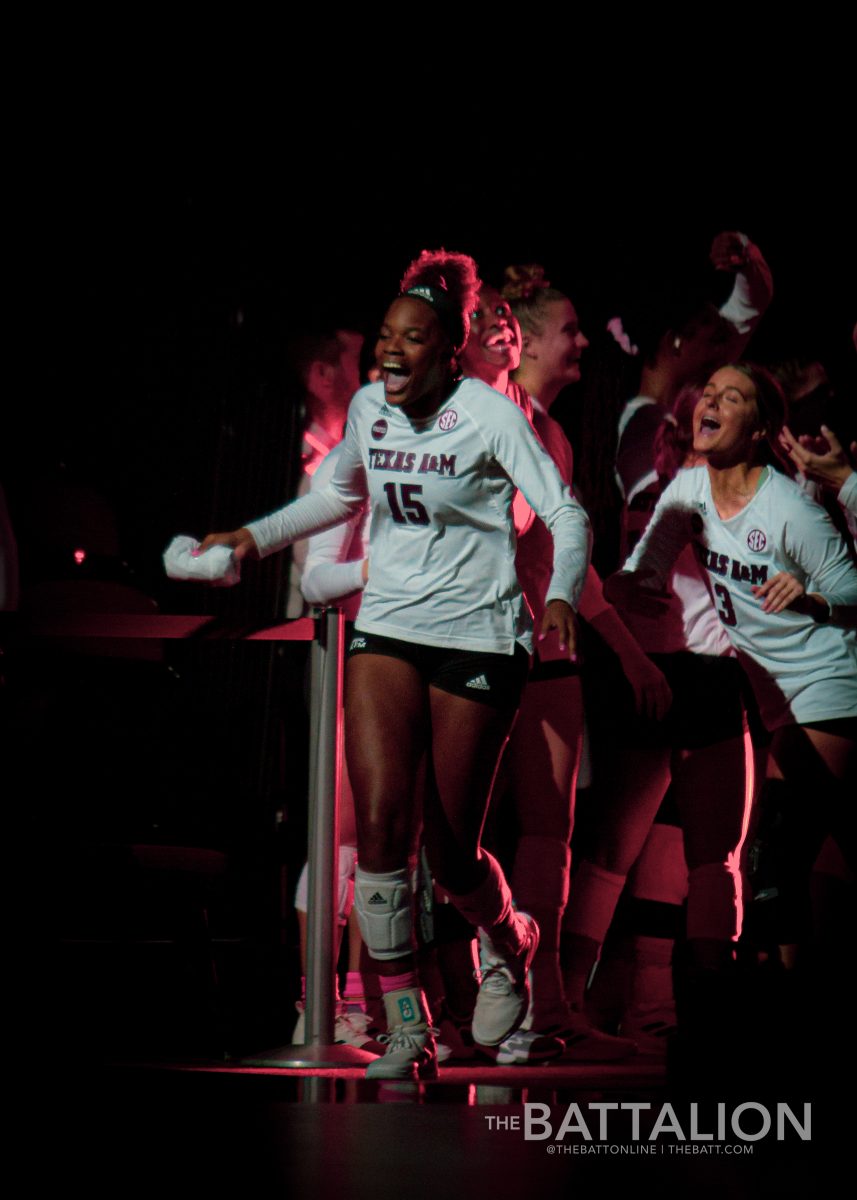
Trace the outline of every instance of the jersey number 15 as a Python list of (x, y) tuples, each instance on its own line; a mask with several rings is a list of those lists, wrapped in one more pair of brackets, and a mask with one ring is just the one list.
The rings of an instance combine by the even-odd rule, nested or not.
[(393, 519), (398, 524), (428, 525), (430, 521), (429, 515), (425, 507), (417, 497), (422, 494), (422, 485), (412, 484), (403, 484), (397, 485), (391, 482), (384, 484), (384, 490), (386, 494)]

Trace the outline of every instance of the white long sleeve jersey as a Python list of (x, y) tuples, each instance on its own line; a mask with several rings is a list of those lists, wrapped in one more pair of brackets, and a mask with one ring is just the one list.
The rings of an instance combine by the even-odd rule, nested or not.
[(381, 382), (362, 388), (352, 400), (341, 456), (329, 485), (248, 526), (262, 556), (282, 548), (294, 539), (328, 528), (354, 515), (368, 498), (370, 511), (370, 573), (356, 627), (363, 631), (429, 645), (511, 654), (518, 643), (531, 650), (532, 619), (515, 572), (515, 535), (510, 507), (516, 486), (548, 527), (554, 539), (553, 575), (545, 602), (559, 598), (576, 607), (585, 576), (589, 552), (589, 522), (516, 404), (478, 380), (464, 379), (432, 418), (416, 421), (396, 406), (387, 405)]
[(822, 508), (804, 495), (787, 477), (769, 469), (749, 503), (734, 518), (721, 519), (712, 500), (707, 467), (680, 471), (662, 495), (644, 535), (624, 567), (626, 571), (653, 571), (655, 583), (665, 587), (673, 561), (683, 545), (690, 541), (702, 567), (716, 610), (752, 681), (765, 725), (770, 729), (786, 724), (857, 716), (857, 638), (854, 631), (815, 622), (809, 617), (789, 609), (777, 614), (763, 612), (761, 602), (751, 591), (784, 570), (794, 575), (811, 591), (822, 594), (831, 607), (857, 604), (857, 574), (842, 540)]
[[(363, 562), (366, 552), (368, 514), (364, 508), (339, 525), (315, 535), (308, 540), (307, 554), (301, 579), (301, 590), (308, 603), (318, 605), (337, 603), (347, 619), (353, 622), (359, 610), (364, 586), (363, 575)], [(341, 441), (327, 455), (318, 466), (311, 479), (310, 492), (318, 492), (330, 482), (342, 452)]]

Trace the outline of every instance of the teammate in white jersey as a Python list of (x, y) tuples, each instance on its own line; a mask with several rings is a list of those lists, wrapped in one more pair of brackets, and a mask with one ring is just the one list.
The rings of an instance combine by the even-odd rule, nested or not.
[(429, 1015), (415, 972), (409, 857), (417, 777), (427, 768), (424, 835), (434, 875), (465, 916), (480, 928), (483, 950), (482, 982), (473, 1022), (475, 1040), (498, 1045), (519, 1025), (527, 1009), (526, 974), (539, 937), (534, 920), (514, 910), (502, 870), (479, 846), (491, 780), (517, 706), (531, 648), (531, 619), (514, 570), (515, 540), (510, 503), (518, 486), (555, 537), (554, 569), (541, 628), (574, 653), (574, 612), (588, 563), (588, 523), (519, 409), (476, 380), (460, 380), (457, 357), (465, 341), (478, 282), (472, 260), (440, 252), (420, 258), (405, 275), (400, 294), (387, 311), (375, 351), (383, 382), (361, 389), (352, 402), (342, 454), (330, 486), (232, 534), (211, 535), (202, 545), (229, 544), (239, 558), (250, 552), (269, 553), (293, 539), (348, 519), (368, 498), (371, 512), (369, 574), (350, 652), (346, 692), (346, 755), (357, 807), (359, 864), (354, 895), (365, 943), (379, 967), (391, 1035), (387, 1055), (368, 1067), (372, 1077), (405, 1078), (433, 1074), (437, 1065)]
[(707, 466), (680, 473), (661, 498), (648, 529), (623, 571), (609, 581), (608, 592), (617, 600), (655, 609), (677, 553), (690, 541), (704, 570), (714, 605), (751, 678), (766, 726), (773, 732), (772, 759), (800, 808), (802, 826), (792, 837), (787, 870), (778, 881), (783, 933), (798, 937), (806, 923), (806, 881), (825, 832), (832, 832), (848, 858), (853, 853), (853, 806), (845, 794), (854, 769), (854, 743), (857, 730), (857, 637), (836, 622), (857, 603), (857, 572), (827, 515), (789, 480), (758, 461), (763, 441), (776, 438), (782, 423), (782, 403), (778, 388), (761, 369), (740, 363), (714, 372), (694, 413), (694, 449), (706, 459)]
[[(564, 1038), (574, 1058), (607, 1061), (634, 1052), (632, 1041), (605, 1036), (566, 1003), (559, 961), (560, 924), (568, 896), (571, 836), (576, 782), (583, 734), (583, 706), (578, 668), (547, 641), (538, 646), (515, 727), (503, 759), (500, 780), (511, 791), (518, 830), (512, 873), (512, 888), (517, 902), (539, 920), (540, 942), (532, 967), (533, 998), (527, 1029)], [(484, 284), (463, 361), (466, 371), (531, 408), (533, 425), (569, 488), (572, 482), (573, 453), (561, 426), (548, 413), (563, 386), (580, 378), (580, 357), (587, 344), (570, 299), (545, 283), (541, 267), (508, 267), (503, 296)], [(665, 681), (603, 598), (599, 577), (590, 565), (581, 597), (580, 614), (597, 628), (621, 658), (642, 710), (665, 713), (671, 699)], [(528, 602), (539, 619), (551, 576), (551, 537), (542, 522), (536, 519), (520, 534), (516, 562)], [(515, 315), (521, 314), (521, 334)]]

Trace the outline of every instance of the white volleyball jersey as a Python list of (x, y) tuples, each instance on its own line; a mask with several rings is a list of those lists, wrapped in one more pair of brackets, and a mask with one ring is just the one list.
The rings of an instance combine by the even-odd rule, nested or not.
[(560, 598), (576, 607), (588, 565), (589, 523), (517, 405), (479, 380), (464, 379), (432, 418), (414, 421), (402, 408), (386, 404), (381, 382), (362, 388), (352, 400), (341, 457), (330, 485), (249, 526), (262, 555), (281, 548), (296, 538), (334, 525), (358, 510), (368, 496), (370, 511), (370, 571), (356, 628), (427, 645), (512, 654), (518, 642), (530, 650), (532, 621), (515, 572), (515, 537), (510, 505), (517, 486), (554, 537), (554, 567), (545, 602)]
[[(712, 607), (706, 583), (692, 550), (688, 547), (676, 560), (669, 585), (671, 600), (669, 612), (656, 618), (628, 609), (620, 609), (623, 619), (641, 646), (649, 653), (674, 653), (687, 650), (713, 656), (736, 654)], [(617, 452), (617, 478), (625, 501), (622, 518), (622, 553), (627, 557), (633, 550), (643, 533), (663, 490), (654, 462), (657, 435), (666, 418), (665, 410), (652, 399), (640, 396), (629, 402), (620, 416)]]
[(797, 612), (766, 613), (752, 590), (785, 570), (798, 578), (808, 590), (822, 594), (830, 606), (857, 604), (857, 572), (839, 535), (822, 508), (809, 499), (786, 477), (769, 469), (749, 503), (735, 516), (724, 521), (718, 514), (711, 495), (708, 469), (703, 467), (682, 471), (664, 492), (647, 529), (624, 569), (630, 571), (654, 571), (654, 584), (664, 587), (677, 552), (690, 540), (703, 570), (717, 612), (753, 683), (764, 722), (770, 729), (786, 724), (857, 716), (857, 634), (831, 624), (820, 624)]

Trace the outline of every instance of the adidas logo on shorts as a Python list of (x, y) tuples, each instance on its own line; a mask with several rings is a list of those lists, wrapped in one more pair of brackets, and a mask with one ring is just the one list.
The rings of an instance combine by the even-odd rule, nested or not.
[(468, 688), (479, 690), (491, 690), (490, 685), (483, 673), (482, 674), (468, 681), (465, 685)]
[(367, 904), (385, 904), (386, 902), (385, 897), (378, 892), (376, 892), (368, 899)]
[(366, 648), (366, 639), (362, 637), (354, 637), (349, 646), (349, 650), (363, 649)]

